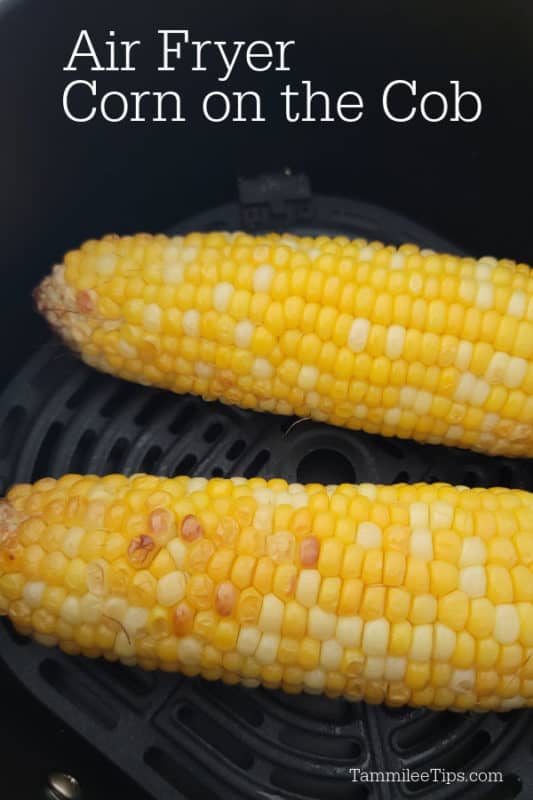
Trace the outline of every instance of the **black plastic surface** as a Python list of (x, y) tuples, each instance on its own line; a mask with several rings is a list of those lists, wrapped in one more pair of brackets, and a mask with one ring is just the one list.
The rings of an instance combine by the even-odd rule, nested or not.
[[(68, 657), (16, 636), (6, 623), (0, 626), (0, 655), (25, 686), (153, 796), (163, 800), (184, 797), (199, 800), (291, 799), (342, 800), (409, 797), (457, 798), (466, 794), (462, 784), (353, 784), (349, 768), (391, 769), (444, 767), (448, 769), (503, 770), (503, 784), (470, 784), (467, 797), (477, 800), (507, 800), (532, 797), (531, 738), (532, 711), (479, 715), (405, 709), (400, 711), (305, 695), (295, 697), (262, 689), (249, 690), (161, 673), (147, 673), (107, 662)], [(490, 458), (465, 452), (376, 437), (304, 421), (258, 414), (121, 382), (88, 369), (55, 342), (47, 342), (21, 370), (0, 399), (0, 494), (10, 483), (70, 472), (150, 472), (163, 474), (275, 476), (306, 482), (442, 480), (473, 485), (509, 485), (533, 489), (532, 462)], [(409, 240), (440, 249), (454, 248), (409, 221), (375, 207), (329, 198), (314, 198), (311, 221), (295, 232), (350, 233), (394, 242)], [(239, 207), (229, 204), (183, 223), (178, 230), (239, 227)]]

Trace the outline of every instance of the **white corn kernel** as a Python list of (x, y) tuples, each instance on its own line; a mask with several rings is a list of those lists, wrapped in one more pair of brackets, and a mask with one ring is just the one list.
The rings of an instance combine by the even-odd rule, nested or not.
[(303, 365), (299, 371), (297, 379), (298, 386), (302, 389), (306, 391), (312, 390), (315, 386), (319, 375), (318, 370), (315, 366), (307, 365)]
[(184, 566), (187, 553), (187, 548), (181, 539), (174, 538), (167, 543), (166, 547), (178, 568), (183, 568)]
[(483, 566), (467, 566), (459, 570), (459, 589), (472, 597), (483, 597), (486, 593), (486, 573)]
[(186, 636), (178, 640), (177, 653), (178, 658), (182, 664), (192, 666), (200, 664), (202, 652), (202, 647), (199, 641), (193, 636)]
[(253, 282), (253, 287), (255, 292), (268, 292), (272, 282), (274, 274), (274, 269), (271, 265), (265, 264), (260, 266), (255, 270)]
[(512, 292), (507, 309), (507, 314), (519, 318), (523, 318), (526, 311), (526, 294), (522, 291), (518, 290)]
[(261, 633), (257, 627), (253, 626), (242, 626), (238, 636), (236, 648), (239, 653), (244, 656), (252, 656), (255, 652), (261, 638)]
[(434, 556), (433, 545), (433, 541), (431, 533), (428, 529), (416, 529), (411, 533), (409, 545), (411, 555), (428, 561), (432, 560)]
[(385, 355), (392, 360), (400, 358), (405, 341), (406, 331), (404, 327), (399, 325), (391, 325), (387, 332)]
[(349, 648), (357, 647), (360, 645), (363, 626), (362, 618), (355, 616), (351, 617), (339, 617), (337, 620), (335, 635), (336, 638), (344, 647)]
[(306, 671), (304, 674), (303, 682), (307, 689), (318, 693), (320, 691), (324, 688), (326, 680), (326, 675), (323, 669), (314, 669), (316, 670)]
[(182, 324), (184, 332), (187, 336), (194, 337), (198, 337), (200, 329), (200, 313), (195, 309), (188, 309), (183, 315), (182, 320)]
[(59, 612), (59, 616), (66, 622), (75, 626), (81, 625), (82, 619), (79, 598), (74, 596), (67, 596), (62, 605)]
[(339, 643), (333, 639), (322, 642), (320, 650), (320, 666), (327, 671), (333, 671), (339, 669), (341, 662), (343, 653), (343, 649)]
[(145, 306), (143, 314), (143, 323), (146, 330), (155, 333), (159, 332), (161, 330), (162, 314), (161, 308), (155, 303), (150, 303)]
[(486, 563), (487, 557), (487, 550), (484, 541), (479, 537), (472, 536), (463, 538), (461, 553), (459, 561), (459, 566), (462, 567), (482, 565)]
[(67, 532), (63, 540), (62, 547), (62, 551), (67, 558), (73, 559), (77, 557), (79, 552), (79, 547), (82, 539), (85, 534), (85, 529), (81, 527), (72, 527)]
[(312, 638), (324, 641), (334, 636), (336, 623), (337, 619), (334, 613), (323, 611), (319, 606), (315, 606), (309, 610), (308, 619), (308, 635)]
[(171, 606), (176, 604), (184, 598), (186, 590), (186, 581), (184, 575), (181, 571), (175, 571), (165, 575), (159, 579), (157, 587), (157, 600), (163, 606)]
[(493, 636), (500, 644), (511, 644), (518, 639), (520, 628), (520, 623), (517, 611), (515, 606), (511, 604), (503, 604), (495, 606), (495, 618)]
[(295, 595), (297, 601), (308, 609), (317, 604), (321, 576), (318, 570), (308, 569), (302, 569), (299, 575)]
[(459, 693), (470, 692), (474, 690), (476, 677), (474, 669), (470, 668), (471, 669), (453, 669), (449, 685), (452, 690)]
[(436, 661), (448, 663), (452, 656), (455, 648), (456, 640), (456, 632), (441, 623), (437, 622), (434, 627), (433, 658)]
[(411, 644), (409, 652), (409, 657), (416, 661), (426, 661), (431, 657), (431, 653), (433, 641), (433, 627), (431, 624), (413, 625)]
[(382, 546), (382, 532), (378, 525), (372, 522), (359, 522), (356, 535), (356, 543), (365, 549), (378, 548)]
[(388, 647), (390, 627), (388, 620), (382, 618), (365, 622), (363, 631), (362, 648), (365, 653), (370, 656), (382, 656), (386, 655)]
[(356, 318), (353, 322), (348, 337), (348, 347), (354, 352), (360, 352), (364, 350), (366, 345), (370, 329), (370, 321), (364, 318)]
[(148, 621), (149, 613), (146, 608), (135, 606), (131, 606), (126, 612), (122, 620), (122, 623), (130, 638), (136, 637), (140, 631), (144, 629)]
[(28, 581), (24, 587), (22, 596), (26, 603), (32, 608), (38, 608), (41, 604), (44, 591), (46, 584), (42, 581)]
[(473, 350), (473, 346), (471, 342), (464, 340), (460, 340), (455, 361), (455, 365), (461, 372), (469, 369), (472, 358)]
[(456, 402), (463, 403), (469, 400), (474, 390), (476, 383), (476, 376), (468, 371), (462, 374), (460, 378), (454, 395), (454, 399)]
[(283, 619), (284, 605), (280, 599), (275, 595), (271, 593), (264, 596), (258, 623), (259, 630), (263, 632), (278, 633), (281, 629)]
[(366, 679), (371, 680), (381, 680), (384, 676), (386, 665), (386, 660), (384, 657), (374, 656), (370, 656), (366, 659), (363, 673)]
[(163, 270), (163, 280), (165, 284), (170, 285), (178, 285), (183, 282), (184, 274), (183, 266), (178, 263), (167, 263)]
[(527, 371), (528, 363), (525, 359), (518, 357), (511, 357), (506, 371), (504, 382), (507, 387), (512, 389), (517, 388), (521, 385), (525, 377)]
[(392, 681), (399, 681), (403, 680), (407, 667), (407, 659), (404, 657), (392, 656), (388, 656), (385, 661), (385, 668), (383, 676), (385, 680)]
[(478, 308), (485, 310), (492, 308), (494, 304), (494, 291), (492, 285), (488, 283), (481, 283), (477, 291), (475, 303)]
[(213, 305), (216, 311), (223, 313), (228, 309), (234, 291), (234, 287), (228, 282), (221, 282), (214, 287), (213, 298)]
[(234, 340), (235, 344), (238, 348), (245, 349), (249, 348), (254, 330), (253, 324), (248, 320), (240, 320), (235, 327)]
[(279, 634), (266, 632), (261, 635), (259, 643), (255, 651), (255, 656), (254, 656), (258, 663), (265, 665), (275, 663), (277, 659), (277, 654), (280, 641), (280, 637)]
[(428, 504), (420, 502), (410, 503), (409, 512), (410, 525), (412, 529), (424, 528), (429, 528), (429, 508)]
[(451, 504), (441, 501), (434, 501), (430, 507), (430, 520), (431, 530), (435, 531), (442, 528), (447, 529), (452, 526), (454, 514), (455, 513), (454, 508)]

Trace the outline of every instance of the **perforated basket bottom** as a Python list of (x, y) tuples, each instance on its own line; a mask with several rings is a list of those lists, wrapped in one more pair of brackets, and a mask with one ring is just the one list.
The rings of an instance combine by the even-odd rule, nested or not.
[[(411, 797), (455, 798), (465, 795), (465, 784), (360, 784), (352, 782), (351, 767), (376, 770), (445, 768), (451, 770), (503, 770), (503, 784), (470, 784), (467, 797), (500, 800), (533, 796), (531, 712), (479, 715), (382, 708), (307, 695), (289, 696), (266, 690), (249, 690), (161, 673), (147, 673), (108, 662), (66, 657), (57, 649), (48, 650), (15, 635), (7, 624), (0, 625), (0, 655), (25, 686), (153, 796), (161, 799), (185, 797), (195, 800), (281, 798), (332, 800)], [(365, 435), (305, 421), (292, 426), (292, 419), (262, 415), (127, 384), (87, 369), (54, 341), (48, 343), (25, 365), (0, 399), (0, 494), (10, 483), (70, 472), (152, 472), (156, 474), (275, 476), (306, 482), (443, 480), (474, 485), (506, 485), (533, 489), (531, 461), (516, 462)], [(453, 247), (401, 217), (361, 204), (322, 198), (314, 200), (313, 222), (296, 232), (342, 232), (395, 242), (410, 240), (436, 249)], [(238, 207), (229, 205), (182, 224), (179, 229), (239, 228)]]

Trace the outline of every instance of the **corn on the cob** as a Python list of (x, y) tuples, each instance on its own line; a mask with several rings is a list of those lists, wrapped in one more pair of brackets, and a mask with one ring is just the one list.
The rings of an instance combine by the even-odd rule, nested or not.
[(493, 454), (524, 456), (533, 453), (533, 279), (526, 265), (503, 260), (462, 258), (435, 254), (407, 244), (397, 249), (360, 240), (213, 233), (171, 237), (143, 235), (90, 241), (68, 254), (36, 291), (37, 306), (59, 334), (88, 364), (126, 379), (260, 410), (307, 417), (365, 431), (471, 448)]
[(176, 478), (69, 475), (13, 487), (0, 505), (0, 608), (20, 631), (47, 645), (59, 644), (63, 651), (196, 675), (254, 686), (281, 687), (289, 692), (310, 691), (378, 703), (475, 710), (506, 709), (533, 705), (533, 494), (507, 489), (470, 489), (443, 484), (331, 486), (288, 484), (283, 480)]

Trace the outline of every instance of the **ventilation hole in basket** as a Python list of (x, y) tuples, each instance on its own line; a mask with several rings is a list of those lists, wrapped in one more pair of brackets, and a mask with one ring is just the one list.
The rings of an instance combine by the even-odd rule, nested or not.
[(504, 774), (502, 781), (498, 780), (487, 792), (482, 795), (482, 800), (513, 800), (519, 795), (522, 790), (522, 782), (518, 775), (512, 773)]
[(241, 769), (246, 770), (251, 768), (254, 760), (253, 753), (240, 741), (234, 738), (228, 730), (220, 725), (209, 716), (199, 709), (190, 705), (183, 705), (178, 708), (177, 717), (180, 722), (225, 757)]
[(410, 477), (408, 472), (404, 470), (398, 472), (393, 480), (393, 482), (397, 483), (401, 483), (408, 482)]
[(131, 398), (132, 394), (136, 389), (129, 384), (125, 384), (121, 382), (105, 403), (100, 410), (100, 415), (105, 418), (113, 418), (119, 413), (123, 405)]
[(190, 800), (222, 800), (222, 798), (213, 791), (202, 784), (201, 779), (202, 771), (192, 772), (184, 766), (183, 761), (177, 761), (159, 747), (152, 746), (144, 752), (144, 761), (153, 771), (157, 773), (169, 784), (179, 791)]
[(65, 405), (70, 410), (78, 408), (87, 398), (101, 382), (101, 377), (96, 373), (91, 371), (88, 375), (66, 401)]
[(224, 473), (221, 467), (215, 466), (211, 471), (211, 476), (214, 477), (223, 477)]
[(334, 450), (320, 449), (307, 454), (300, 462), (297, 468), (297, 480), (302, 483), (320, 483), (331, 484), (352, 483), (356, 481), (355, 469), (346, 456)]
[(35, 481), (43, 477), (49, 476), (49, 466), (64, 428), (63, 422), (55, 421), (50, 426), (42, 442), (37, 455), (32, 472), (31, 480)]
[(115, 728), (118, 722), (118, 716), (108, 702), (86, 682), (81, 679), (79, 670), (74, 669), (70, 660), (68, 669), (63, 667), (60, 663), (46, 657), (39, 666), (40, 673), (44, 680), (58, 692), (62, 697), (70, 702), (92, 719), (108, 730)]
[(139, 466), (139, 471), (141, 472), (152, 473), (155, 469), (157, 463), (162, 453), (162, 448), (156, 445), (154, 445), (147, 451), (142, 460)]
[(197, 462), (197, 457), (190, 453), (186, 454), (176, 466), (173, 475), (189, 475), (189, 477)]
[(176, 434), (183, 430), (193, 418), (195, 415), (195, 407), (192, 402), (181, 409), (169, 426), (169, 431), (174, 434)]
[(205, 431), (203, 435), (204, 440), (208, 443), (214, 442), (220, 435), (223, 430), (223, 426), (220, 422), (216, 422), (209, 425), (209, 426)]
[(236, 440), (229, 448), (226, 453), (226, 458), (229, 460), (234, 460), (238, 458), (238, 457), (243, 451), (245, 447), (245, 440)]
[(88, 463), (97, 440), (96, 433), (90, 429), (85, 431), (80, 438), (70, 459), (69, 466), (70, 472), (78, 474), (86, 472)]
[(361, 746), (357, 741), (339, 736), (333, 737), (315, 733), (311, 733), (300, 729), (296, 732), (294, 728), (288, 726), (281, 729), (279, 733), (279, 739), (281, 743), (299, 751), (329, 760), (348, 760), (352, 761), (360, 757), (362, 750)]
[(20, 428), (26, 416), (26, 412), (24, 408), (20, 406), (14, 406), (9, 411), (0, 429), (0, 457), (8, 456), (14, 443)]
[(100, 682), (105, 681), (114, 685), (118, 693), (123, 692), (136, 696), (144, 696), (149, 695), (156, 685), (156, 676), (153, 672), (143, 671), (139, 669), (125, 666), (119, 662), (108, 662), (104, 660), (90, 660), (83, 664), (85, 670), (90, 674), (94, 676), (96, 680)]
[(261, 469), (266, 465), (270, 458), (270, 451), (265, 449), (259, 451), (244, 472), (244, 477), (249, 478), (254, 477), (260, 474)]
[(264, 715), (262, 710), (253, 701), (251, 697), (251, 693), (247, 690), (237, 686), (228, 686), (222, 683), (213, 686), (209, 683), (195, 684), (195, 688), (199, 688), (204, 696), (207, 692), (212, 698), (212, 702), (219, 704), (223, 704), (231, 713), (236, 715), (254, 728), (259, 728), (264, 722)]
[(157, 419), (157, 416), (161, 414), (170, 401), (166, 393), (154, 391), (137, 415), (135, 416), (134, 421), (138, 426), (145, 426)]
[(393, 749), (402, 754), (408, 751), (416, 751), (429, 749), (444, 738), (451, 738), (464, 724), (463, 716), (443, 710), (440, 714), (426, 713), (411, 721), (407, 721), (397, 727), (392, 736)]
[(121, 472), (122, 470), (123, 463), (128, 453), (129, 447), (129, 441), (125, 438), (121, 436), (114, 444), (110, 451), (105, 463), (105, 468), (104, 472), (111, 473)]
[(348, 771), (337, 781), (319, 775), (307, 774), (294, 769), (278, 767), (271, 772), (271, 781), (274, 785), (285, 791), (294, 793), (297, 797), (314, 798), (332, 800), (363, 800), (368, 797), (369, 792), (366, 786), (360, 783), (352, 782), (351, 775)]

